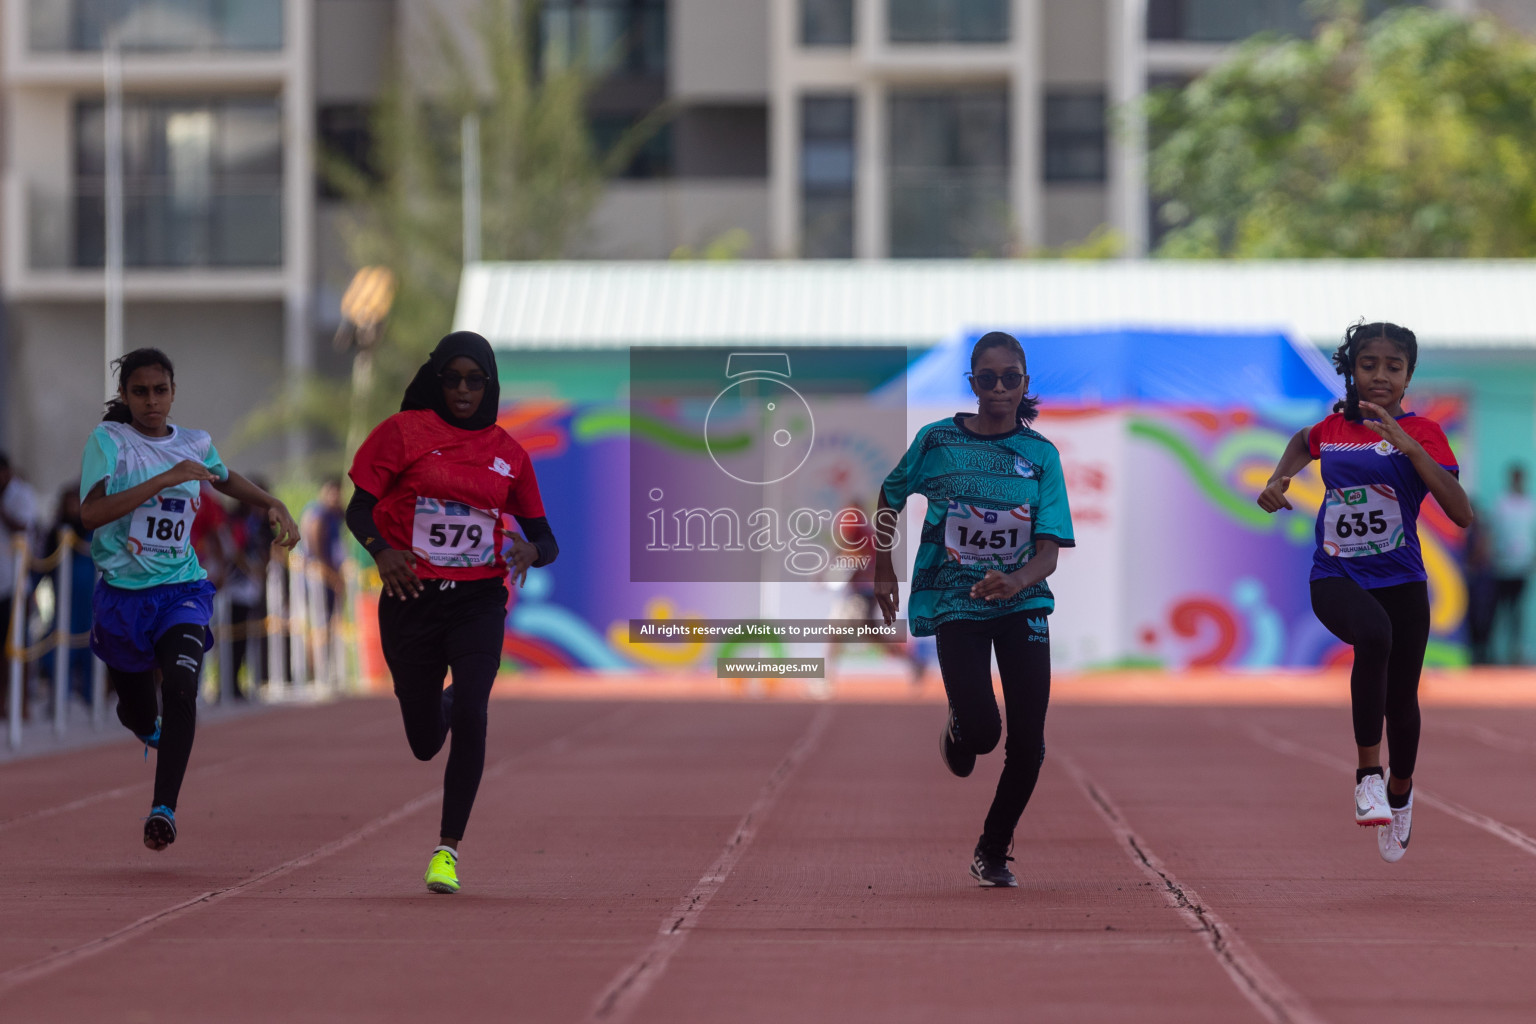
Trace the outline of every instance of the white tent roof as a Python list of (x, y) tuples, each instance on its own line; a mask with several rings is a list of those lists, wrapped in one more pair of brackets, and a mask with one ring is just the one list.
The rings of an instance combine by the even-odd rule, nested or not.
[(1329, 343), (1357, 318), (1392, 320), (1414, 329), (1423, 345), (1434, 347), (1536, 348), (1536, 260), (1268, 261), (945, 261), (610, 262), (478, 263), (465, 268), (454, 328), (478, 331), (500, 348), (612, 348), (636, 344), (717, 345), (726, 343), (932, 345), (967, 328), (1050, 329), (1099, 326), (1279, 327), (1319, 343)]

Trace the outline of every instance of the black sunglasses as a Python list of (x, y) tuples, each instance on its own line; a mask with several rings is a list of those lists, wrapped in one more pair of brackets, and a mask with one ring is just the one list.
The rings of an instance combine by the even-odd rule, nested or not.
[(469, 391), (480, 391), (484, 389), (489, 379), (486, 375), (475, 373), (464, 375), (452, 370), (447, 370), (438, 375), (443, 386), (450, 390), (457, 389), (461, 382), (467, 384)]
[(992, 371), (982, 371), (968, 376), (980, 390), (990, 391), (994, 389), (1000, 379), (1006, 390), (1011, 390), (1019, 386), (1025, 375), (1017, 371), (1008, 371), (1000, 375)]

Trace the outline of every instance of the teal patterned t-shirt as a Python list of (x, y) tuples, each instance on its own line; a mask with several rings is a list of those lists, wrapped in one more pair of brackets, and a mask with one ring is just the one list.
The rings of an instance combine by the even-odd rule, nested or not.
[(908, 608), (910, 632), (917, 636), (933, 635), (941, 622), (959, 619), (983, 620), (1024, 610), (1047, 614), (1054, 609), (1054, 598), (1044, 580), (1003, 602), (972, 599), (968, 591), (991, 569), (1012, 572), (1033, 557), (1038, 539), (1051, 538), (1062, 547), (1074, 547), (1070, 510), (1059, 455), (1053, 443), (1025, 425), (1003, 435), (977, 435), (963, 425), (968, 416), (959, 415), (924, 426), (882, 487), (887, 505), (900, 511), (911, 493), (921, 494), (929, 501), (914, 565)]
[[(190, 481), (162, 490), (132, 512), (97, 529), (92, 536), (92, 557), (109, 585), (134, 590), (207, 578), (191, 545), (191, 524), (201, 503), (199, 482)], [(126, 423), (102, 422), (90, 434), (83, 453), (80, 492), (82, 501), (99, 482), (106, 481), (106, 494), (120, 493), (153, 478), (184, 459), (202, 463), (220, 480), (228, 479), (228, 470), (206, 432), (172, 425), (169, 436), (150, 438)]]

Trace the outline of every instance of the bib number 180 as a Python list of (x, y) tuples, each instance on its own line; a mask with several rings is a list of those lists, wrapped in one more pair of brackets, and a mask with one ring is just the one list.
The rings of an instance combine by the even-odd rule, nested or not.
[(135, 509), (129, 526), (128, 545), (134, 554), (180, 558), (186, 550), (191, 520), (196, 512), (196, 504), (191, 498), (161, 493)]

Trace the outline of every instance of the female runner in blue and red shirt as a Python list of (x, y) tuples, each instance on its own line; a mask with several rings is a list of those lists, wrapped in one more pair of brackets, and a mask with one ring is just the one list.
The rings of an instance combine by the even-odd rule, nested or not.
[[(1414, 332), (1387, 322), (1352, 325), (1332, 360), (1346, 383), (1346, 397), (1325, 420), (1294, 435), (1257, 503), (1268, 513), (1292, 507), (1284, 495), (1293, 476), (1313, 459), (1319, 459), (1326, 493), (1318, 518), (1310, 587), (1313, 608), (1321, 623), (1355, 650), (1350, 692), (1358, 754), (1355, 819), (1360, 826), (1377, 826), (1379, 852), (1390, 863), (1401, 859), (1409, 842), (1420, 719), (1417, 690), (1430, 628), (1427, 581), (1417, 529), (1418, 512), (1425, 496), (1432, 493), (1451, 520), (1463, 528), (1472, 522), (1472, 505), (1457, 479), (1458, 464), (1440, 425), (1402, 409), (1402, 399), (1416, 367), (1417, 344)], [(1381, 745), (1384, 718), (1391, 757), (1391, 783), (1383, 779)]]
[[(400, 411), (377, 426), (357, 452), (349, 475), (357, 488), (345, 514), (348, 527), (376, 560), (383, 587), (379, 608), (380, 636), (413, 754), (423, 761), (436, 756), (451, 731), (453, 739), (445, 772), (439, 846), (434, 851), (424, 880), (431, 892), (458, 892), (457, 853), (483, 771), (488, 700), (500, 663), (508, 598), (507, 579), (523, 579), (529, 567), (550, 564), (559, 552), (545, 516), (533, 468), (525, 450), (496, 423), (499, 392), (496, 364), (489, 342), (473, 332), (456, 332), (443, 338), (408, 387)], [(502, 515), (514, 515), (524, 536), (504, 532)], [(444, 689), (445, 676), (451, 667), (454, 683)]]

